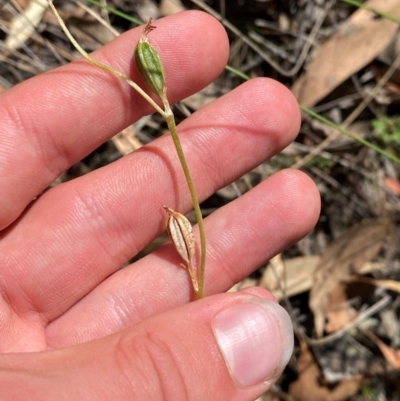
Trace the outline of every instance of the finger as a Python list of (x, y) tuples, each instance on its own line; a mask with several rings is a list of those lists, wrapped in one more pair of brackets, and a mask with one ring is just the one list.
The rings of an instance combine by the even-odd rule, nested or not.
[[(274, 175), (246, 194), (215, 212), (204, 221), (207, 235), (206, 292), (209, 295), (225, 291), (267, 262), (272, 257), (303, 237), (312, 229), (318, 219), (320, 207), (319, 195), (315, 184), (304, 174), (295, 170), (287, 170)], [(180, 267), (180, 259), (169, 244), (110, 277), (62, 316), (50, 324), (46, 329), (47, 345), (57, 348), (92, 340), (122, 330), (156, 314), (187, 303), (191, 297), (191, 284), (186, 270)]]
[(258, 296), (248, 293), (226, 294), (211, 297), (157, 316), (130, 329), (96, 341), (65, 349), (37, 354), (4, 355), (0, 357), (0, 383), (5, 399), (15, 400), (16, 388), (25, 395), (34, 394), (43, 401), (56, 399), (137, 400), (178, 400), (193, 401), (254, 400), (267, 390), (276, 381), (290, 357), (293, 347), (293, 333), (290, 319), (285, 310), (260, 291), (254, 291)]
[[(0, 192), (5, 195), (0, 198), (0, 230), (15, 220), (29, 202), (43, 190), (62, 172), (124, 128), (142, 116), (154, 111), (142, 98), (120, 79), (97, 68), (85, 61), (79, 61), (29, 80), (0, 95), (0, 139), (2, 155), (0, 162)], [(215, 19), (202, 12), (186, 12), (157, 21), (157, 29), (149, 39), (159, 52), (165, 67), (169, 98), (174, 102), (200, 90), (215, 79), (224, 67), (228, 54), (228, 44), (225, 31)], [(133, 80), (143, 83), (132, 60), (132, 54), (143, 28), (139, 27), (128, 32), (93, 54), (95, 58), (131, 76)]]
[[(100, 170), (52, 189), (39, 198), (36, 202), (0, 244), (0, 257), (3, 268), (3, 289), (12, 303), (22, 311), (30, 311), (33, 303), (36, 309), (43, 317), (52, 320), (68, 309), (165, 229), (165, 214), (160, 205), (165, 204), (184, 213), (192, 207), (186, 184), (170, 136), (165, 136), (141, 150)], [(260, 79), (249, 82), (195, 114), (178, 128), (199, 197), (203, 199), (267, 159), (289, 144), (297, 134), (300, 119), (296, 100), (286, 88), (272, 80)]]
[[(192, 207), (186, 184), (170, 136), (165, 136), (139, 151), (100, 170), (46, 192), (32, 207), (0, 244), (5, 290), (10, 300), (22, 310), (28, 311), (33, 305), (26, 300), (35, 300), (35, 306), (42, 316), (52, 320), (68, 309), (165, 229), (165, 213), (160, 206), (165, 204), (181, 212), (188, 211)], [(271, 80), (260, 79), (249, 82), (195, 114), (178, 128), (199, 197), (203, 199), (290, 144), (297, 132), (299, 123), (299, 113), (296, 101), (288, 90), (281, 85)], [(254, 97), (258, 99), (256, 108), (253, 101)]]

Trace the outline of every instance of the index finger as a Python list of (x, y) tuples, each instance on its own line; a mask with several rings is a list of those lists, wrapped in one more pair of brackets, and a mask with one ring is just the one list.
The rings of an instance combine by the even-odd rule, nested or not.
[[(29, 80), (0, 95), (0, 139), (2, 155), (0, 162), (0, 191), (3, 195), (0, 199), (0, 230), (12, 223), (32, 200), (42, 191), (61, 173), (125, 127), (141, 117), (152, 112), (152, 107), (120, 79), (96, 68), (85, 61), (81, 60)], [(227, 60), (228, 48), (226, 33), (220, 24), (207, 14), (195, 11), (187, 11), (155, 22), (158, 28), (151, 38), (153, 46), (158, 50), (164, 65), (170, 102), (175, 102), (196, 92), (212, 82), (222, 70)], [(94, 58), (127, 74), (136, 82), (143, 84), (132, 58), (132, 54), (142, 30), (141, 26), (122, 35), (109, 44), (93, 54)]]

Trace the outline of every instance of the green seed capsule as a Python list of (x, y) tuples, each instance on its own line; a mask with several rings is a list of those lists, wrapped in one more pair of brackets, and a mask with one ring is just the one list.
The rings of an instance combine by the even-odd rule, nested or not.
[(134, 52), (135, 62), (143, 78), (152, 91), (162, 99), (166, 95), (165, 76), (164, 69), (159, 55), (155, 49), (150, 44), (147, 38), (147, 34), (152, 31), (156, 27), (151, 25), (151, 18), (146, 25)]

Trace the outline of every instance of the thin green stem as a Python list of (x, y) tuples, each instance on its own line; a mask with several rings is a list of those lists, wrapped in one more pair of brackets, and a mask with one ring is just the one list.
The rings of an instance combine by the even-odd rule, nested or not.
[(226, 65), (225, 68), (226, 70), (231, 72), (245, 80), (250, 80), (250, 77), (239, 70), (229, 65)]
[[(400, 159), (370, 142), (364, 139), (350, 131), (338, 125), (315, 112), (313, 110), (302, 105), (299, 105), (300, 109), (314, 118), (350, 137), (367, 147), (374, 150), (384, 156), (400, 164)], [(227, 65), (225, 68), (229, 71), (246, 80), (250, 80), (250, 77), (232, 67)], [(341, 0), (346, 1), (352, 2), (354, 0)]]
[(205, 276), (206, 250), (206, 239), (203, 219), (198, 199), (187, 163), (177, 131), (175, 120), (173, 113), (165, 96), (163, 100), (166, 116), (166, 121), (174, 143), (187, 183), (192, 200), (193, 205), (198, 225), (200, 240), (201, 255), (200, 256), (200, 266), (198, 272), (198, 292), (195, 288), (197, 299), (204, 298)]
[(362, 144), (372, 149), (391, 160), (397, 163), (400, 163), (400, 159), (388, 152), (382, 149), (370, 142), (364, 139), (352, 132), (338, 125), (308, 108), (304, 106), (300, 105), (300, 109), (316, 119), (331, 127), (348, 136)]
[(355, 6), (359, 8), (362, 8), (372, 12), (376, 15), (394, 22), (400, 25), (400, 19), (397, 18), (387, 13), (378, 10), (365, 4), (358, 1), (352, 0), (339, 0), (341, 1), (348, 4)]
[(115, 15), (116, 15), (137, 25), (141, 25), (144, 23), (141, 20), (130, 16), (127, 14), (107, 5), (101, 3), (95, 0), (85, 0), (88, 2), (99, 7), (108, 11)]
[(141, 95), (158, 112), (164, 117), (167, 123), (184, 173), (189, 189), (199, 229), (201, 247), (200, 266), (198, 272), (198, 279), (194, 274), (192, 267), (188, 266), (189, 273), (191, 277), (197, 298), (204, 298), (206, 250), (206, 242), (204, 226), (202, 215), (198, 199), (186, 160), (183, 151), (177, 131), (174, 115), (170, 107), (165, 91), (158, 94), (164, 106), (164, 110), (144, 91), (126, 75), (110, 66), (104, 64), (91, 57), (79, 44), (72, 35), (66, 26), (52, 2), (52, 0), (47, 0), (65, 34), (80, 54), (91, 63), (104, 71), (109, 72), (123, 79)]

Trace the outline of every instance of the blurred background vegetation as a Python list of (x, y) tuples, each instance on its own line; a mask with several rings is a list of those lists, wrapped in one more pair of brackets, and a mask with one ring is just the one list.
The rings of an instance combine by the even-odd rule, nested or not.
[[(229, 66), (217, 80), (202, 91), (174, 106), (179, 121), (241, 84), (246, 79), (263, 76), (277, 79), (293, 91), (303, 111), (303, 121), (298, 137), (287, 149), (204, 201), (201, 208), (206, 215), (240, 196), (275, 172), (288, 167), (303, 169), (317, 183), (322, 197), (322, 211), (318, 224), (312, 233), (234, 287), (232, 291), (251, 285), (259, 285), (271, 290), (293, 318), (296, 337), (296, 348), (291, 361), (277, 385), (262, 400), (322, 401), (357, 400), (400, 400), (400, 282), (400, 41), (400, 0), (371, 0), (361, 3), (348, 0), (235, 0), (229, 1), (167, 0), (54, 1), (57, 9), (80, 44), (89, 52), (99, 48), (119, 34), (152, 17), (156, 19), (186, 9), (201, 9), (214, 15), (226, 27), (231, 43)], [(49, 11), (45, 0), (1, 0), (0, 8), (0, 93), (35, 75), (72, 61), (80, 57), (62, 32), (53, 14)], [(110, 140), (60, 176), (52, 186), (73, 179), (114, 161), (150, 142), (165, 132), (166, 126), (158, 115), (145, 117)], [(162, 235), (137, 257), (143, 256), (167, 240)]]

